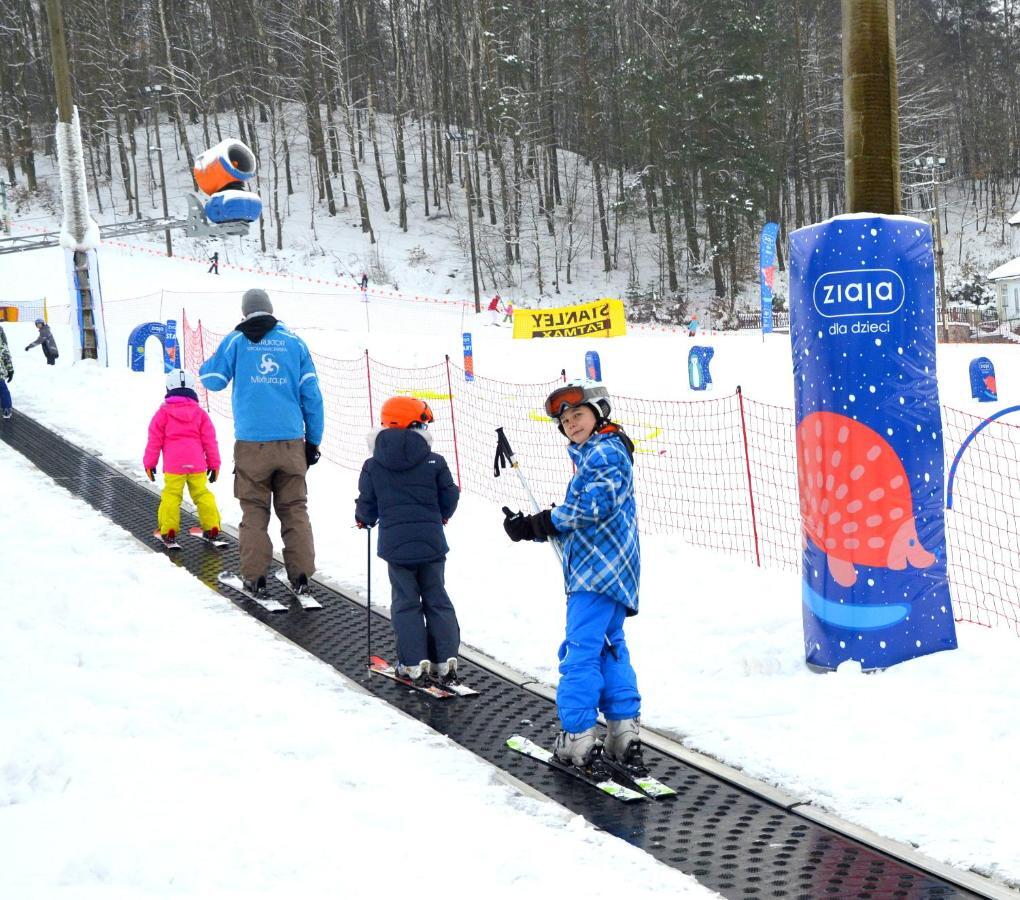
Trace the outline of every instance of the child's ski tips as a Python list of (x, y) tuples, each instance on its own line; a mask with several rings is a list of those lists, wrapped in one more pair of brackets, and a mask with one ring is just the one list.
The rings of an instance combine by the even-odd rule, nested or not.
[(563, 763), (556, 759), (552, 752), (536, 744), (531, 740), (520, 735), (512, 735), (506, 742), (509, 748), (544, 763), (549, 766), (588, 784), (609, 795), (624, 802), (630, 802), (649, 799), (646, 795), (623, 785), (610, 778), (599, 779), (574, 766)]

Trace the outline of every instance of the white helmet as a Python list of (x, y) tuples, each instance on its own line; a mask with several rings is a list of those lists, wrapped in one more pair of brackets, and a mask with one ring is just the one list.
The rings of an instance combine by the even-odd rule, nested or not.
[(195, 390), (195, 378), (191, 373), (181, 369), (173, 369), (167, 374), (165, 383), (167, 391), (183, 388)]

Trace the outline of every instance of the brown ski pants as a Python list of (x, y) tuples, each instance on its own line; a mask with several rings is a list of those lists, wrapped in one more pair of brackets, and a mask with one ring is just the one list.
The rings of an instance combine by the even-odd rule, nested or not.
[(268, 534), (271, 501), (281, 524), (284, 562), (288, 576), (293, 581), (302, 573), (310, 579), (314, 572), (314, 546), (311, 526), (307, 511), (306, 462), (303, 439), (258, 442), (234, 441), (234, 495), (240, 502), (242, 513), (239, 535), (241, 577), (252, 580), (266, 574), (272, 557), (272, 544)]

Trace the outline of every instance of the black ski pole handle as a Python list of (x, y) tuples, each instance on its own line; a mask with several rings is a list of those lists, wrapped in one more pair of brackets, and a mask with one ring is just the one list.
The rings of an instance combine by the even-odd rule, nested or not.
[(494, 477), (499, 477), (502, 468), (505, 468), (508, 463), (512, 466), (516, 465), (513, 451), (502, 427), (496, 427), (497, 441), (497, 446), (494, 464)]

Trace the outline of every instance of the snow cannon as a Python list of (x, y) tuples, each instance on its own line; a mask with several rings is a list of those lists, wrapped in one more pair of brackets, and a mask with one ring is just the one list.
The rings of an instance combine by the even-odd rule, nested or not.
[(239, 221), (247, 223), (256, 221), (262, 213), (262, 202), (258, 195), (244, 190), (226, 190), (215, 193), (205, 204), (204, 211), (209, 221), (216, 224)]
[(211, 196), (218, 192), (230, 189), (243, 189), (243, 184), (254, 176), (256, 169), (256, 161), (250, 149), (240, 141), (232, 139), (226, 139), (200, 154), (195, 161), (194, 173), (197, 184), (202, 191)]
[(185, 229), (190, 236), (201, 237), (224, 235), (247, 235), (249, 223), (259, 220), (262, 213), (262, 202), (258, 195), (246, 189), (245, 183), (254, 177), (257, 168), (254, 154), (243, 142), (233, 139), (225, 139), (198, 156), (193, 169), (195, 179), (202, 191), (211, 198), (204, 202), (196, 195), (188, 194), (189, 211)]

